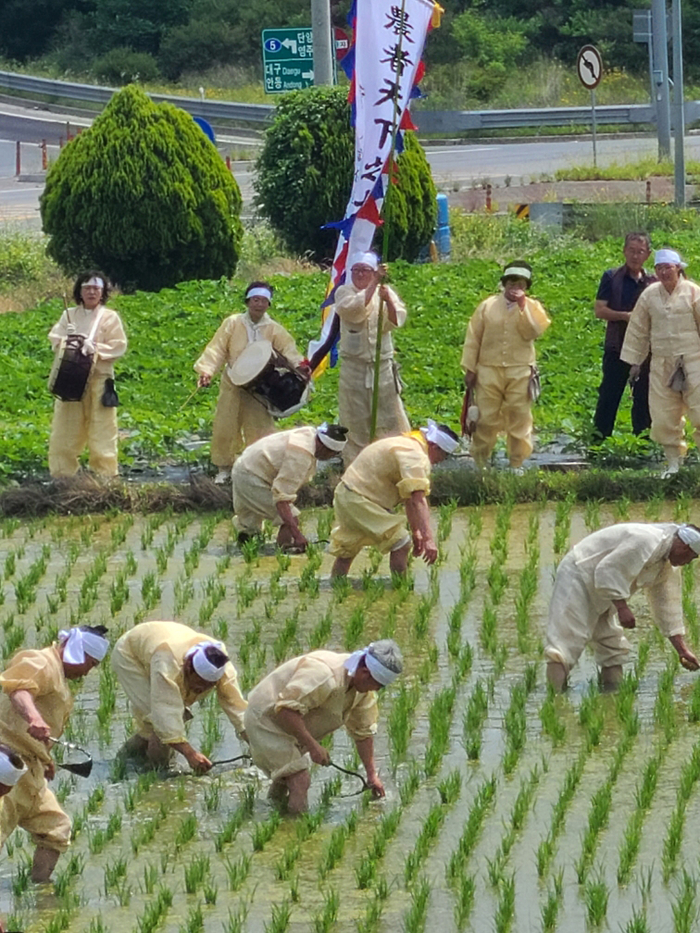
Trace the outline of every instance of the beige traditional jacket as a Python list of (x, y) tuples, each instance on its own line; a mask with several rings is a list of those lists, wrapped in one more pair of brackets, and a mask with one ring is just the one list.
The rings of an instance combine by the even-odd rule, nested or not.
[(186, 687), (183, 669), (185, 655), (190, 648), (203, 641), (212, 641), (212, 636), (179, 623), (166, 621), (153, 621), (138, 624), (118, 640), (113, 653), (124, 655), (141, 668), (144, 677), (150, 680), (151, 709), (146, 718), (160, 739), (167, 744), (187, 741), (183, 726), (184, 708), (200, 701), (215, 690), (219, 704), (239, 735), (243, 730), (243, 715), (247, 704), (240, 691), (236, 670), (231, 662), (226, 663), (222, 677), (203, 693), (194, 693)]
[(20, 690), (26, 690), (31, 694), (38, 711), (51, 730), (51, 735), (57, 738), (61, 737), (73, 706), (73, 697), (56, 644), (40, 650), (31, 649), (18, 652), (11, 660), (8, 667), (0, 676), (0, 741), (6, 743), (21, 755), (27, 755), (48, 764), (51, 760), (49, 750), (44, 743), (34, 739), (27, 732), (28, 724), (10, 703), (10, 694)]
[(431, 464), (429, 459), (427, 442), (420, 431), (402, 435), (388, 437), (372, 443), (362, 451), (344, 473), (342, 481), (349, 489), (386, 509), (392, 509), (402, 501), (408, 499), (414, 491), (423, 491), (427, 496), (430, 491)]
[(271, 488), (273, 502), (294, 502), (300, 488), (312, 479), (316, 471), (316, 427), (307, 426), (276, 433), (260, 439), (246, 449), (240, 456), (236, 465), (236, 471), (244, 470), (262, 481)]
[(461, 363), (462, 371), (477, 372), (478, 365), (498, 367), (535, 365), (534, 340), (545, 332), (551, 322), (540, 302), (528, 296), (525, 301), (525, 307), (522, 311), (516, 302), (507, 302), (503, 293), (488, 298), (479, 305), (470, 319), (466, 334)]
[[(376, 289), (367, 307), (365, 304), (366, 290), (359, 290), (350, 283), (340, 286), (337, 290), (335, 298), (335, 309), (339, 316), (341, 322), (339, 352), (341, 359), (351, 359), (359, 362), (374, 363), (375, 355), (380, 298)], [(389, 320), (386, 307), (384, 305), (381, 351), (381, 359), (391, 359), (395, 353), (391, 333), (395, 328), (403, 326), (406, 319), (406, 307), (393, 289), (389, 289), (397, 311), (397, 324), (395, 325)]]
[(570, 552), (579, 572), (584, 578), (594, 606), (601, 614), (610, 609), (613, 600), (626, 600), (638, 589), (645, 589), (656, 625), (666, 637), (684, 633), (682, 610), (682, 583), (680, 569), (672, 566), (668, 559), (672, 543), (679, 526), (672, 523), (647, 524), (643, 523), (621, 523), (598, 531), (583, 538)]
[(249, 343), (259, 340), (266, 340), (295, 367), (301, 363), (302, 357), (296, 347), (294, 339), (284, 327), (265, 314), (257, 325), (253, 324), (247, 312), (240, 314), (231, 315), (222, 323), (194, 366), (195, 372), (212, 377), (223, 367), (229, 367), (233, 365)]
[(74, 327), (73, 333), (87, 337), (91, 333), (96, 316), (102, 311), (93, 341), (96, 348), (96, 357), (92, 373), (97, 376), (114, 377), (114, 360), (123, 356), (127, 348), (127, 338), (120, 318), (116, 311), (100, 306), (90, 312), (81, 305), (65, 310), (56, 324), (50, 331), (48, 336), (54, 352), (57, 350), (62, 338), (68, 335), (69, 321)]
[(310, 734), (318, 740), (344, 725), (352, 739), (358, 741), (375, 734), (378, 715), (376, 696), (375, 692), (359, 693), (349, 686), (349, 675), (344, 665), (350, 654), (318, 650), (287, 661), (264, 678), (249, 694), (250, 711), (267, 718), (273, 731), (285, 732), (274, 722), (274, 715), (284, 708), (294, 710), (301, 715)]
[(652, 350), (652, 367), (656, 359), (684, 357), (691, 360), (700, 358), (700, 287), (693, 282), (681, 278), (670, 295), (660, 282), (653, 283), (644, 290), (635, 304), (627, 329), (621, 353), (622, 360), (633, 365), (640, 365)]

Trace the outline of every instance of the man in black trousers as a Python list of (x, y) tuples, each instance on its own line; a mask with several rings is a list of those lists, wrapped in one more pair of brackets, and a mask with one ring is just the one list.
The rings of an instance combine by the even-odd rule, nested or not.
[[(629, 377), (630, 367), (619, 358), (630, 315), (639, 296), (648, 285), (657, 279), (643, 268), (651, 252), (650, 236), (642, 232), (633, 232), (626, 235), (623, 251), (625, 262), (619, 268), (606, 270), (601, 279), (594, 308), (596, 317), (607, 322), (602, 369), (603, 374), (594, 421), (594, 439), (599, 442), (612, 435), (619, 405)], [(649, 364), (648, 358), (642, 365), (639, 376), (632, 386), (632, 425), (635, 436), (647, 431), (651, 423), (648, 404)]]

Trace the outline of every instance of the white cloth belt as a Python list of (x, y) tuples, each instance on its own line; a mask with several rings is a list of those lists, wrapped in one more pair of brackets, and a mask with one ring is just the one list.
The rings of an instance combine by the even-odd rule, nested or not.
[(99, 662), (103, 660), (109, 649), (109, 644), (108, 640), (93, 632), (85, 631), (78, 627), (67, 630), (59, 631), (59, 640), (63, 645), (63, 660), (70, 664), (84, 664), (86, 655)]
[(22, 761), (22, 768), (15, 767), (9, 757), (5, 752), (0, 752), (0, 784), (7, 786), (14, 786), (28, 770), (26, 764)]
[(193, 667), (195, 671), (203, 680), (213, 683), (217, 681), (223, 676), (225, 668), (225, 664), (218, 668), (208, 660), (205, 652), (207, 648), (214, 647), (226, 654), (225, 647), (222, 642), (214, 641), (205, 641), (198, 644), (189, 649), (185, 656), (186, 659), (191, 657)]

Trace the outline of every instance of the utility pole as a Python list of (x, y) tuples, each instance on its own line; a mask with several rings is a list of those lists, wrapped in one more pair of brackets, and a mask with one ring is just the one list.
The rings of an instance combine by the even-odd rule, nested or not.
[(311, 16), (313, 35), (314, 61), (314, 85), (333, 85), (333, 62), (331, 28), (330, 0), (311, 0)]
[(675, 203), (677, 207), (682, 208), (686, 207), (685, 192), (685, 167), (684, 144), (685, 129), (684, 112), (684, 93), (682, 31), (681, 0), (672, 0), (673, 73), (674, 89), (673, 100), (674, 118), (673, 122), (674, 130), (674, 165)]
[(668, 44), (666, 22), (666, 7), (665, 0), (651, 0), (653, 49), (653, 56), (654, 66), (653, 77), (656, 94), (657, 127), (658, 139), (658, 155), (659, 161), (668, 160), (671, 154), (670, 135), (670, 103), (668, 57)]

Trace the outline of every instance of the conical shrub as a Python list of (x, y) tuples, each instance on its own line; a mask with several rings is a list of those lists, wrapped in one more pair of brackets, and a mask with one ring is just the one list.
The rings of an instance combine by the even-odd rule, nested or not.
[(140, 88), (130, 85), (115, 95), (93, 125), (67, 144), (49, 171), (40, 204), (44, 231), (49, 237), (48, 253), (69, 275), (88, 267), (99, 267), (125, 290), (141, 289), (155, 291), (190, 279), (229, 276), (235, 271), (242, 237), (241, 195), (237, 184), (214, 147), (188, 113), (169, 104), (154, 104)]

